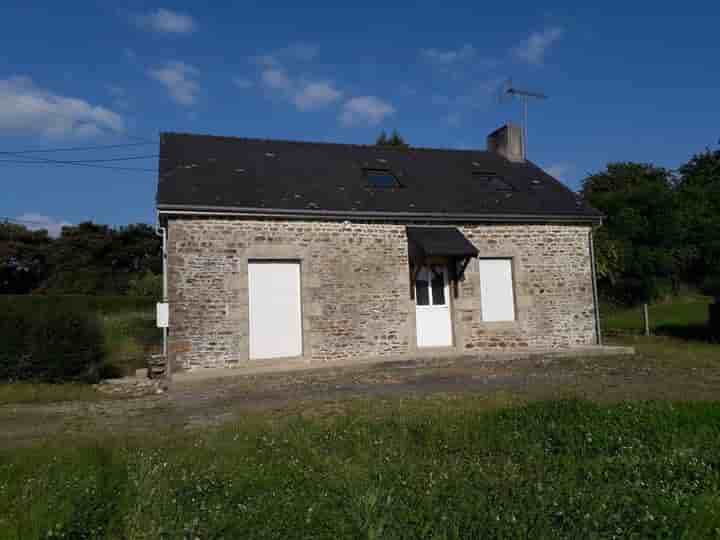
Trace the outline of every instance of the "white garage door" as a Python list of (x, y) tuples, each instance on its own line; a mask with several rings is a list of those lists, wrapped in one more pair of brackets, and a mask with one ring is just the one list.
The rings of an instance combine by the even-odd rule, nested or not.
[(302, 356), (302, 337), (300, 287), (300, 263), (284, 262), (250, 262), (248, 270), (249, 281), (250, 359), (257, 359)]
[(513, 321), (515, 317), (512, 269), (512, 261), (508, 259), (481, 259), (479, 263), (481, 291), (481, 312), (483, 321)]

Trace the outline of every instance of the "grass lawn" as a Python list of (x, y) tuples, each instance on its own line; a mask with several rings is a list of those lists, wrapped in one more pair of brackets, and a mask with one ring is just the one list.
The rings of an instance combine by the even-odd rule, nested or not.
[(634, 346), (638, 354), (632, 361), (638, 364), (651, 364), (655, 367), (690, 368), (715, 368), (720, 367), (720, 345), (710, 342), (671, 337), (672, 336), (656, 335), (648, 337), (638, 335), (620, 335), (611, 337), (606, 340), (608, 344), (627, 345)]
[(0, 405), (30, 403), (50, 403), (66, 401), (94, 401), (108, 398), (108, 396), (97, 392), (91, 385), (78, 383), (56, 384), (18, 382), (16, 383), (0, 383)]
[(540, 402), (518, 407), (489, 409), (475, 397), (451, 399), (398, 400), (379, 408), (367, 401), (341, 413), (319, 417), (250, 417), (238, 425), (181, 435), (156, 435), (139, 440), (103, 440), (85, 445), (58, 440), (55, 445), (0, 453), (0, 539), (41, 538), (707, 538), (716, 538), (720, 531), (720, 404), (648, 402), (601, 405), (575, 400)]
[[(675, 298), (668, 302), (653, 304), (649, 306), (649, 317), (651, 332), (655, 334), (667, 335), (691, 339), (701, 339), (705, 337), (705, 327), (708, 315), (708, 306), (711, 301), (709, 297), (695, 295)], [(602, 324), (604, 331), (611, 333), (644, 333), (642, 306), (630, 309), (614, 310), (607, 308), (601, 309)]]

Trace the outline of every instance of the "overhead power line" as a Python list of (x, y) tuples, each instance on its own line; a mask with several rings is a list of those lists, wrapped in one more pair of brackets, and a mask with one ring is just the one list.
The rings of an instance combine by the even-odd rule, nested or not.
[[(144, 159), (159, 158), (157, 154), (152, 155), (136, 156), (127, 156), (111, 158), (92, 159), (74, 160), (55, 160), (60, 163), (67, 164), (74, 164), (97, 163), (119, 161)], [(15, 163), (25, 163), (29, 164), (38, 163), (47, 163), (40, 158), (22, 159), (0, 159), (0, 162)], [(0, 152), (0, 155), (18, 155), (15, 153)]]
[(80, 167), (118, 171), (147, 172), (157, 173), (156, 169), (145, 168), (123, 167), (95, 164), (73, 163), (47, 163), (43, 162), (33, 163), (21, 163), (23, 162), (6, 163), (0, 162), (0, 167), (8, 168), (19, 167), (23, 168), (26, 167)]
[[(157, 172), (157, 169), (129, 167), (123, 167), (104, 165), (85, 162), (60, 160), (38, 157), (33, 161), (14, 160), (10, 162), (17, 164), (34, 165), (46, 165), (48, 164), (64, 166), (75, 166), (113, 170), (133, 171), (142, 172)], [(19, 154), (12, 152), (4, 152), (1, 154), (6, 155), (23, 157), (23, 154)]]
[(156, 142), (137, 142), (131, 143), (105, 145), (101, 145), (78, 147), (65, 147), (61, 148), (39, 149), (15, 150), (10, 152), (8, 151), (0, 151), (0, 154), (5, 154), (9, 153), (16, 154), (45, 153), (65, 152), (76, 151), (88, 151), (110, 149), (141, 146), (156, 145)]
[[(147, 143), (152, 144), (158, 144), (157, 140), (153, 141), (146, 138), (130, 134), (124, 133), (123, 134), (119, 134), (119, 136), (125, 137), (129, 139)], [(154, 135), (159, 137), (159, 133), (158, 135)]]

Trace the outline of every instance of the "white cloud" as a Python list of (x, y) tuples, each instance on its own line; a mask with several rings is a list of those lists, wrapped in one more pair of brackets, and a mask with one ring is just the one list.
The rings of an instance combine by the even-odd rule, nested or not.
[(570, 163), (562, 162), (548, 166), (545, 170), (549, 175), (562, 181), (567, 181), (569, 175), (573, 173), (576, 167)]
[(47, 230), (49, 235), (53, 237), (58, 237), (60, 234), (63, 226), (70, 226), (71, 223), (44, 215), (35, 213), (26, 213), (17, 217), (16, 220), (30, 230)]
[(292, 79), (283, 67), (265, 69), (261, 75), (261, 84), (266, 88), (274, 92), (279, 92), (281, 96), (289, 101), (300, 111), (305, 111), (321, 109), (334, 103), (341, 98), (342, 92), (335, 87), (333, 83), (326, 81), (301, 80), (297, 81)]
[(263, 71), (261, 75), (261, 81), (264, 86), (270, 89), (276, 90), (289, 91), (293, 88), (293, 83), (290, 79), (286, 71), (282, 68), (271, 68)]
[[(300, 111), (306, 111), (322, 109), (340, 100), (343, 94), (332, 81), (299, 77), (290, 74), (285, 65), (294, 61), (310, 62), (318, 55), (318, 46), (301, 43), (297, 43), (278, 50), (272, 53), (251, 57), (250, 60), (262, 68), (259, 81), (260, 86), (280, 96), (291, 103)], [(250, 87), (247, 80), (241, 87), (246, 88)]]
[(342, 92), (335, 88), (331, 83), (325, 82), (304, 82), (293, 94), (292, 101), (298, 109), (302, 111), (319, 109), (329, 105), (340, 99)]
[(196, 103), (199, 91), (199, 85), (196, 79), (199, 73), (197, 69), (193, 66), (180, 61), (171, 61), (160, 67), (149, 70), (148, 75), (165, 86), (173, 100), (178, 104), (188, 106)]
[(39, 135), (51, 137), (59, 137), (76, 136), (80, 137), (91, 136), (109, 132), (123, 132), (125, 127), (123, 118), (118, 114), (104, 107), (93, 105), (82, 99), (58, 95), (36, 86), (28, 76), (14, 76), (0, 81), (0, 133), (16, 135)]
[(251, 80), (237, 76), (232, 78), (233, 84), (237, 87), (241, 89), (248, 89), (254, 87), (255, 83)]
[(543, 64), (545, 55), (549, 47), (561, 39), (564, 34), (564, 29), (560, 27), (547, 28), (541, 32), (532, 32), (529, 37), (513, 49), (513, 53), (518, 59), (532, 65), (539, 66)]
[(195, 20), (191, 16), (166, 9), (161, 8), (146, 14), (140, 14), (135, 16), (135, 21), (138, 26), (151, 29), (156, 32), (163, 33), (168, 33), (185, 34), (193, 32), (196, 28)]
[(339, 117), (340, 123), (344, 126), (348, 127), (363, 124), (371, 126), (375, 126), (381, 122), (388, 116), (390, 116), (396, 112), (395, 108), (388, 103), (374, 96), (363, 96), (351, 98), (345, 103)]
[(421, 55), (430, 62), (442, 66), (448, 66), (463, 61), (468, 60), (475, 56), (476, 51), (474, 47), (468, 44), (464, 44), (460, 49), (446, 50), (442, 50), (434, 48), (424, 49), (421, 51)]

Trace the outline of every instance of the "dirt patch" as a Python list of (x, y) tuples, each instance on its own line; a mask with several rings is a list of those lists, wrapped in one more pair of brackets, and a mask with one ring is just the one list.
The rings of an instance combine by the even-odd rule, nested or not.
[(174, 385), (167, 394), (134, 399), (50, 404), (7, 405), (0, 407), (0, 446), (15, 446), (47, 441), (59, 434), (94, 437), (105, 435), (135, 435), (160, 429), (185, 429), (226, 423), (251, 414), (282, 410), (298, 412), (333, 403), (339, 406), (354, 398), (388, 398), (467, 393), (490, 396), (500, 393), (513, 395), (521, 400), (547, 399), (570, 395), (603, 401), (634, 399), (717, 399), (720, 394), (720, 368), (712, 367), (697, 368), (657, 365), (647, 358), (639, 356), (560, 359), (528, 358), (495, 363), (469, 358), (399, 362), (352, 367), (320, 369), (300, 372), (230, 377)]

